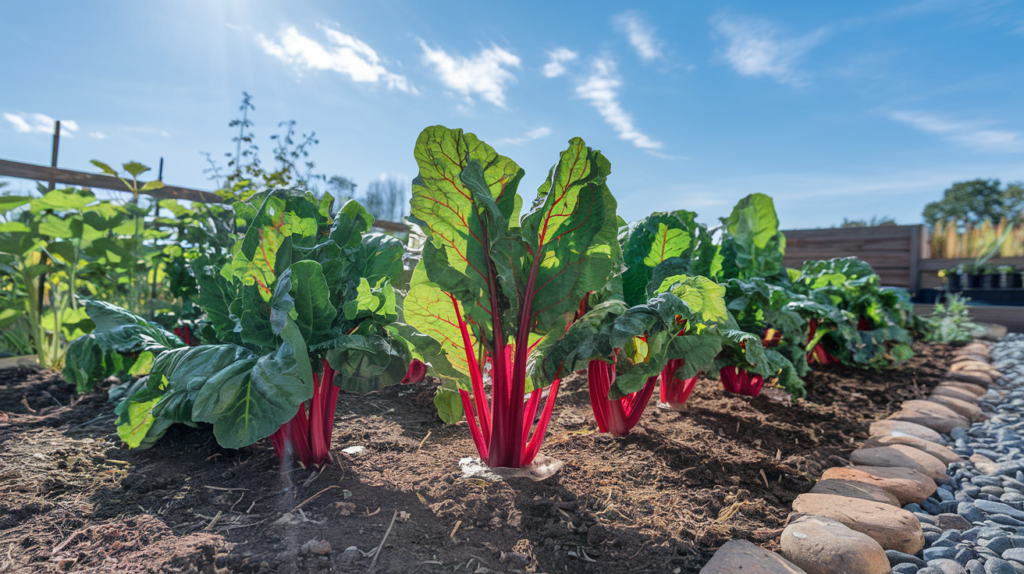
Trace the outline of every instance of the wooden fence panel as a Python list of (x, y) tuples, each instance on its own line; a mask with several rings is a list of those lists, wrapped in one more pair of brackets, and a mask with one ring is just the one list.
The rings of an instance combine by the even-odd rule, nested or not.
[(924, 230), (922, 225), (796, 230), (783, 231), (786, 237), (786, 251), (783, 263), (788, 267), (799, 268), (804, 261), (855, 256), (872, 265), (885, 286), (901, 287), (916, 291), (919, 287), (919, 264), (921, 256), (922, 234)]

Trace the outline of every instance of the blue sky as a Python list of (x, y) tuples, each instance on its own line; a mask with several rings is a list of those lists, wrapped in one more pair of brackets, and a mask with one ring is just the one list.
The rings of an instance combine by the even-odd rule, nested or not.
[(831, 226), (849, 218), (890, 215), (902, 223), (920, 222), (921, 209), (954, 181), (979, 177), (1024, 181), (1024, 4), (1015, 1), (823, 2), (475, 2), (248, 2), (242, 0), (153, 2), (11, 2), (0, 4), (0, 33), (6, 48), (0, 63), (0, 158), (48, 164), (52, 118), (65, 121), (59, 166), (95, 172), (87, 161), (165, 163), (165, 182), (210, 190), (201, 150), (220, 156), (233, 148), (227, 122), (236, 115), (242, 90), (254, 95), (257, 140), (267, 161), (277, 122), (294, 118), (300, 131), (315, 130), (320, 143), (311, 154), (319, 172), (349, 176), (362, 186), (386, 174), (408, 180), (416, 173), (411, 148), (424, 126), (438, 124), (470, 130), (527, 169), (521, 190), (528, 202), (567, 140), (577, 134), (612, 160), (610, 184), (624, 218), (634, 220), (656, 210), (691, 209), (707, 222), (726, 214), (737, 199), (753, 191), (773, 195), (784, 228)]

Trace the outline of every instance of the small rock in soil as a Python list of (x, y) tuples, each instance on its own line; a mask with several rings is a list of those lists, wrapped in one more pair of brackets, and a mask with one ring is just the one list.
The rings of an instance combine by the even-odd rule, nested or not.
[(350, 564), (359, 560), (362, 556), (362, 554), (356, 546), (348, 546), (337, 559), (342, 564)]

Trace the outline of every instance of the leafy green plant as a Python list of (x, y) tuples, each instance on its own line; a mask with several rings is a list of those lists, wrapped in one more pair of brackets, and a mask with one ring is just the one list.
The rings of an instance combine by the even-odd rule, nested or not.
[(132, 376), (143, 376), (149, 373), (155, 359), (165, 351), (183, 346), (182, 341), (159, 325), (148, 321), (112, 304), (101, 301), (86, 301), (84, 306), (95, 327), (91, 333), (75, 339), (68, 347), (66, 364), (62, 373), (65, 380), (74, 385), (79, 393), (93, 390), (97, 382), (120, 373), (126, 373)]
[[(591, 403), (601, 431), (623, 436), (637, 423), (659, 378), (685, 380), (696, 376), (698, 371), (710, 366), (722, 345), (715, 326), (728, 320), (723, 298), (724, 290), (705, 277), (680, 275), (666, 278), (651, 298), (640, 305), (630, 306), (624, 301), (613, 299), (599, 304), (572, 323), (564, 335), (546, 349), (541, 365), (543, 374), (549, 376), (560, 371), (587, 368)], [(668, 372), (669, 361), (674, 361), (673, 370)]]
[(723, 260), (721, 276), (725, 279), (737, 278), (746, 280), (751, 278), (758, 277), (770, 280), (784, 276), (785, 272), (782, 262), (786, 244), (785, 237), (778, 229), (779, 222), (772, 199), (767, 195), (756, 193), (742, 198), (733, 209), (729, 217), (721, 219), (724, 232), (721, 245), (721, 251)]
[(910, 346), (912, 338), (907, 328), (917, 328), (909, 298), (905, 293), (881, 288), (879, 277), (867, 263), (853, 257), (805, 262), (799, 272), (793, 272), (793, 289), (809, 297), (819, 304), (832, 306), (847, 314), (855, 327), (839, 319), (832, 320), (829, 333), (821, 335), (821, 340), (827, 350), (845, 364), (877, 368), (906, 361), (912, 354)]
[(718, 251), (705, 227), (695, 222), (695, 214), (686, 210), (655, 214), (619, 230), (623, 256), (619, 266), (622, 270), (600, 290), (587, 297), (564, 336), (547, 349), (541, 367), (548, 378), (561, 369), (587, 369), (591, 403), (600, 431), (623, 436), (639, 421), (660, 375), (662, 382), (662, 396), (666, 401), (680, 407), (692, 388), (697, 371), (709, 367), (720, 346), (719, 337), (712, 327), (726, 320), (724, 289), (703, 275), (713, 273), (720, 263)]
[(193, 268), (198, 285), (198, 304), (206, 311), (209, 329), (217, 344), (173, 348), (156, 354), (148, 377), (134, 384), (118, 408), (118, 433), (131, 448), (153, 445), (172, 423), (210, 423), (220, 445), (236, 449), (271, 435), (280, 456), (295, 455), (306, 467), (326, 464), (338, 388), (365, 392), (401, 380), (411, 359), (406, 342), (389, 328), (397, 318), (397, 300), (391, 281), (401, 276), (402, 244), (386, 236), (366, 233), (373, 219), (358, 203), (348, 202), (332, 222), (329, 212), (331, 197), (319, 200), (310, 194), (286, 189), (252, 195), (254, 202), (235, 206), (243, 233), (232, 249), (231, 260), (220, 268), (197, 261)]
[(44, 367), (59, 368), (63, 365), (67, 342), (91, 330), (92, 323), (78, 299), (81, 293), (99, 294), (102, 290), (93, 278), (98, 272), (100, 256), (112, 253), (119, 258), (124, 251), (116, 238), (127, 222), (125, 213), (110, 202), (97, 200), (91, 190), (57, 189), (38, 198), (6, 196), (0, 199), (0, 214), (13, 213), (0, 226), (0, 272), (7, 274), (7, 284), (17, 299), (6, 307), (5, 316), (8, 321), (24, 320), (39, 361)]
[(130, 218), (129, 233), (121, 233), (120, 246), (127, 256), (112, 260), (104, 271), (105, 276), (111, 277), (123, 287), (124, 302), (127, 309), (135, 313), (141, 313), (147, 306), (147, 302), (154, 296), (153, 289), (146, 277), (152, 276), (152, 284), (156, 282), (156, 270), (152, 260), (159, 252), (159, 248), (153, 243), (151, 234), (147, 234), (146, 218), (156, 201), (151, 201), (146, 205), (139, 205), (142, 194), (162, 188), (164, 183), (157, 180), (141, 183), (138, 177), (152, 169), (142, 163), (131, 161), (123, 164), (124, 176), (107, 164), (97, 160), (91, 160), (92, 164), (99, 168), (105, 173), (119, 178), (131, 194), (131, 199), (123, 204), (122, 208)]
[[(471, 134), (434, 125), (421, 132), (414, 151), (420, 172), (413, 184), (411, 218), (429, 236), (404, 306), (406, 322), (437, 342), (455, 372), (436, 400), (443, 417), (457, 410), (449, 397), (459, 397), (480, 457), (491, 467), (522, 467), (530, 464), (540, 449), (563, 371), (557, 370), (553, 380), (527, 377), (527, 364), (543, 356), (538, 348), (565, 332), (565, 315), (576, 310), (584, 296), (604, 286), (618, 257), (616, 204), (606, 184), (611, 165), (600, 152), (590, 149), (579, 137), (571, 140), (521, 219), (522, 200), (516, 191), (524, 173), (520, 167)], [(538, 427), (529, 435), (544, 385), (552, 384)], [(488, 405), (482, 367), (491, 364), (491, 397)]]
[(940, 303), (936, 304), (931, 315), (928, 319), (932, 327), (926, 337), (926, 341), (948, 344), (964, 344), (985, 333), (984, 328), (971, 321), (967, 304), (970, 299), (956, 294), (947, 295), (946, 303)]

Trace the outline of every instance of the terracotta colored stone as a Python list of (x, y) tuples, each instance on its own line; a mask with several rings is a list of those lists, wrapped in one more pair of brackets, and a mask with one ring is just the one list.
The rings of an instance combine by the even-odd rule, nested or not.
[(870, 536), (886, 550), (895, 550), (909, 554), (915, 554), (923, 548), (925, 540), (919, 521), (911, 512), (892, 506), (859, 499), (839, 496), (807, 493), (799, 495), (793, 502), (794, 511), (803, 513), (816, 514), (839, 521), (851, 529)]
[(959, 399), (946, 396), (934, 394), (926, 400), (942, 405), (971, 421), (977, 421), (982, 420), (985, 416), (982, 410), (977, 404)]
[(946, 473), (946, 465), (938, 459), (919, 449), (906, 445), (898, 444), (894, 445), (872, 448), (865, 448), (854, 451), (849, 458), (856, 465), (866, 466), (895, 467), (909, 468), (917, 471), (940, 483), (948, 481)]
[(972, 374), (978, 373), (987, 375), (996, 378), (1002, 378), (1003, 374), (986, 362), (974, 361), (963, 361), (950, 364), (950, 371), (954, 372)]
[(1000, 469), (999, 465), (986, 456), (977, 453), (970, 456), (969, 460), (974, 463), (975, 469), (987, 475), (992, 475)]
[(987, 388), (992, 386), (994, 384), (991, 376), (983, 373), (971, 372), (972, 373), (956, 372), (951, 371), (945, 374), (946, 379), (974, 384)]
[(930, 428), (940, 433), (949, 434), (953, 428), (961, 427), (965, 428), (970, 427), (970, 421), (946, 407), (932, 402), (921, 400), (911, 400), (903, 403), (902, 410), (889, 417), (891, 419), (917, 423)]
[(950, 387), (969, 392), (973, 394), (977, 397), (980, 397), (986, 394), (988, 388), (978, 385), (960, 381), (944, 380), (935, 388), (950, 388)]
[(980, 355), (984, 357), (990, 357), (990, 347), (984, 343), (979, 342), (975, 342), (960, 348), (955, 352), (956, 355), (973, 354)]
[(869, 435), (873, 437), (878, 436), (890, 435), (895, 436), (911, 436), (940, 444), (945, 444), (944, 440), (939, 433), (927, 427), (914, 423), (904, 421), (888, 420), (883, 420), (872, 423), (869, 428)]
[(718, 550), (707, 564), (701, 569), (700, 574), (806, 574), (806, 572), (779, 555), (763, 549), (745, 540), (734, 540), (725, 544)]
[(882, 546), (871, 537), (848, 527), (841, 522), (823, 516), (811, 515), (802, 515), (789, 524), (783, 532), (780, 541), (780, 554), (809, 574), (838, 574), (847, 572), (861, 574), (887, 574), (891, 571), (889, 561)]
[(959, 362), (970, 361), (976, 361), (986, 363), (990, 361), (989, 357), (978, 354), (967, 353), (965, 354), (958, 354), (954, 356), (952, 363), (954, 364)]
[(973, 404), (975, 404), (980, 396), (968, 391), (953, 387), (941, 385), (932, 390), (931, 396), (945, 396)]
[(862, 446), (866, 448), (885, 446), (889, 446), (897, 444), (902, 444), (916, 448), (925, 452), (935, 457), (947, 465), (962, 459), (951, 448), (918, 438), (911, 436), (902, 436), (884, 435), (869, 438)]
[(855, 466), (853, 467), (838, 467), (827, 469), (822, 476), (822, 480), (839, 479), (852, 480), (862, 482), (876, 486), (885, 490), (896, 497), (901, 505), (912, 503), (919, 503), (935, 492), (937, 488), (936, 483), (929, 477), (911, 469), (895, 467), (883, 467)]
[(827, 494), (857, 498), (899, 507), (901, 506), (898, 499), (884, 489), (861, 481), (840, 479), (818, 480), (809, 492), (817, 494)]

